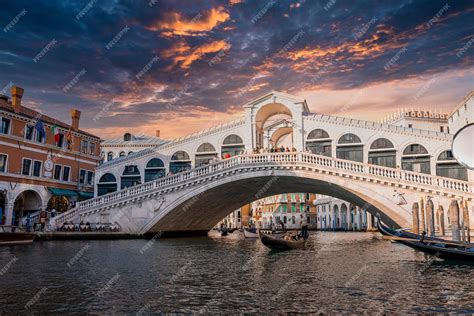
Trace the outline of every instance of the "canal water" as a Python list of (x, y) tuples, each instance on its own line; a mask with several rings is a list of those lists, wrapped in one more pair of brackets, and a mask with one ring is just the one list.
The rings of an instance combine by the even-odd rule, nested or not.
[(381, 240), (376, 233), (346, 233), (312, 232), (309, 249), (283, 252), (271, 252), (257, 240), (248, 240), (228, 237), (215, 239), (207, 237), (153, 240), (69, 241), (39, 242), (31, 245), (0, 248), (0, 315), (24, 313), (47, 314), (73, 313), (149, 315), (164, 312), (200, 313), (276, 312), (361, 313), (441, 313), (449, 312), (474, 313), (474, 266), (463, 263), (450, 263), (434, 260), (405, 246)]

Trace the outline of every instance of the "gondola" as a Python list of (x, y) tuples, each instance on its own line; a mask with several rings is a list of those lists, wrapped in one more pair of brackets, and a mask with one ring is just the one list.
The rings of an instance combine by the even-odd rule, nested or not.
[(283, 239), (284, 233), (270, 234), (264, 233), (258, 229), (258, 234), (261, 241), (264, 245), (272, 249), (279, 250), (283, 250), (303, 248), (306, 246), (308, 239), (309, 235), (307, 232), (304, 234), (304, 238), (297, 240), (287, 240)]
[(411, 233), (400, 230), (394, 230), (386, 226), (379, 220), (377, 226), (382, 235), (387, 236), (395, 237), (394, 240), (412, 248), (443, 259), (469, 261), (474, 262), (474, 244), (462, 244), (464, 243), (450, 241), (439, 238), (424, 237)]
[(245, 238), (258, 238), (259, 236), (256, 230), (254, 229), (256, 228), (250, 229), (245, 228), (243, 231), (244, 233)]

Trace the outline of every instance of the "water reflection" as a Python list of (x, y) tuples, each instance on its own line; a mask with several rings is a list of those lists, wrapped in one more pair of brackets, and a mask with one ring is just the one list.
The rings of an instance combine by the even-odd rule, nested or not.
[[(283, 252), (272, 252), (256, 240), (232, 238), (191, 238), (158, 240), (144, 252), (140, 253), (147, 240), (42, 242), (29, 246), (0, 248), (0, 270), (14, 257), (18, 258), (0, 277), (0, 295), (1, 313), (25, 312), (25, 306), (39, 293), (39, 297), (28, 310), (38, 313), (132, 313), (151, 314), (159, 312), (205, 312), (209, 313), (252, 312), (368, 312), (373, 313), (474, 312), (473, 266), (462, 263), (448, 263), (432, 259), (407, 247), (378, 239), (377, 234), (363, 233), (312, 233), (308, 249)], [(77, 258), (71, 266), (71, 258)]]

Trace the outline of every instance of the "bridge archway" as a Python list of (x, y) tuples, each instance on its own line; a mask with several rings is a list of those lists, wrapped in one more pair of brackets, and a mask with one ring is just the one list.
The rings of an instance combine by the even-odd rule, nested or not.
[[(243, 205), (248, 204), (258, 199), (279, 194), (287, 193), (289, 187), (294, 192), (311, 192), (335, 197), (357, 206), (372, 214), (380, 214), (384, 222), (395, 227), (407, 227), (411, 220), (409, 212), (394, 202), (386, 192), (379, 192), (376, 188), (372, 189), (360, 185), (357, 181), (353, 182), (343, 178), (304, 170), (292, 171), (279, 169), (272, 171), (258, 171), (242, 174), (238, 173), (214, 180), (190, 190), (186, 193), (170, 197), (170, 203), (158, 212), (154, 212), (154, 216), (142, 229), (142, 233), (148, 233), (174, 231), (206, 231), (210, 229), (223, 218)], [(348, 208), (344, 203), (341, 207), (341, 227), (348, 228)], [(326, 227), (331, 227), (332, 223), (328, 222)], [(291, 222), (291, 217), (286, 219)], [(328, 215), (332, 215), (331, 209)]]
[[(285, 147), (293, 147), (293, 141), (294, 127), (290, 125), (294, 116), (291, 109), (287, 106), (281, 103), (271, 103), (261, 106), (256, 113), (255, 118), (256, 135), (255, 136), (257, 147), (266, 148), (279, 146), (283, 145)], [(284, 139), (284, 144), (280, 143)]]
[(364, 160), (363, 149), (364, 145), (360, 137), (352, 133), (347, 133), (339, 138), (338, 143), (336, 149), (336, 157), (342, 159), (354, 161), (359, 162), (363, 162)]
[(187, 170), (191, 168), (191, 159), (188, 153), (184, 151), (177, 151), (172, 155), (170, 163), (170, 172), (173, 174), (179, 173), (179, 172)]
[(117, 191), (117, 182), (116, 178), (113, 174), (109, 173), (105, 173), (107, 174), (102, 175), (98, 182), (97, 187), (98, 196)]
[(396, 168), (396, 150), (392, 142), (386, 138), (378, 138), (370, 144), (370, 149), (368, 155), (368, 162), (371, 164), (387, 167)]
[(21, 218), (25, 216), (29, 213), (33, 213), (40, 210), (43, 204), (41, 196), (39, 193), (33, 190), (26, 190), (17, 195), (14, 203), (12, 225), (19, 226)]
[(427, 174), (431, 174), (431, 158), (429, 153), (427, 149), (423, 145), (417, 144), (411, 144), (406, 146), (402, 153), (401, 164), (402, 169), (405, 170), (424, 173)]
[(321, 129), (316, 129), (311, 131), (308, 135), (306, 142), (306, 149), (312, 152), (312, 153), (326, 156), (331, 157), (332, 155), (332, 141), (329, 135), (325, 130)]

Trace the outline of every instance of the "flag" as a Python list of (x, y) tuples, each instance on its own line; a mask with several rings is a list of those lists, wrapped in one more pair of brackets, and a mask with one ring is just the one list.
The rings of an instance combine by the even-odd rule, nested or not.
[(59, 130), (56, 124), (52, 127), (52, 131), (54, 135), (54, 137), (56, 144), (58, 143), (60, 139)]
[(36, 131), (40, 134), (42, 139), (45, 139), (46, 133), (44, 126), (41, 120), (39, 119), (38, 119), (35, 125), (35, 127)]

